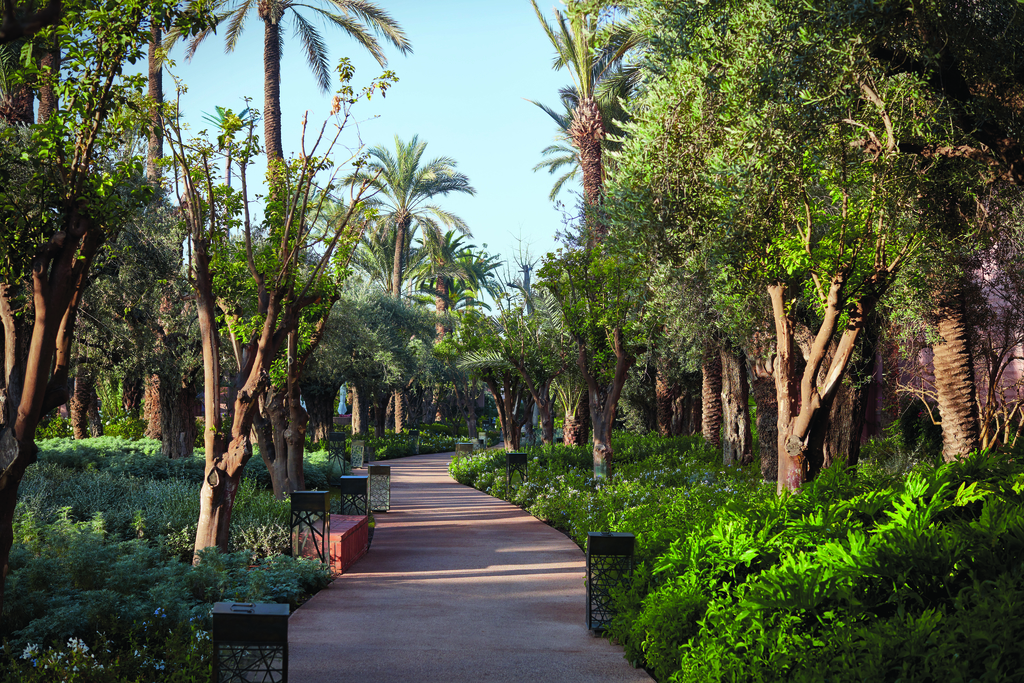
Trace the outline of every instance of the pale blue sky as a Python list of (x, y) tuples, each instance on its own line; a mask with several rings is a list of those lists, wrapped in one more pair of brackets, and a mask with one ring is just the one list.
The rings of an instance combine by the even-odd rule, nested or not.
[[(552, 71), (552, 50), (528, 0), (446, 0), (440, 1), (378, 0), (402, 26), (413, 46), (413, 53), (406, 57), (387, 47), (389, 66), (401, 79), (385, 96), (359, 105), (355, 113), (363, 144), (392, 146), (395, 134), (406, 140), (417, 134), (428, 143), (425, 157), (452, 156), (477, 190), (476, 196), (449, 196), (437, 202), (465, 219), (473, 232), (473, 241), (510, 262), (521, 241), (537, 258), (557, 247), (553, 234), (562, 227), (562, 215), (547, 198), (554, 179), (545, 171), (536, 173), (531, 169), (542, 159), (541, 150), (553, 141), (555, 122), (526, 98), (556, 106), (558, 88), (569, 82), (569, 73)], [(254, 106), (263, 109), (262, 22), (253, 14), (234, 53), (224, 54), (223, 32), (206, 40), (191, 63), (184, 61), (181, 47), (171, 52), (172, 71), (188, 85), (181, 105), (194, 130), (204, 127), (201, 115), (219, 106), (241, 110), (244, 96), (252, 97)], [(301, 116), (308, 109), (311, 130), (329, 114), (331, 95), (320, 94), (291, 26), (287, 24), (281, 87), (284, 150), (287, 156), (299, 150)], [(342, 55), (350, 58), (356, 68), (355, 85), (363, 86), (381, 69), (357, 44), (338, 30), (323, 27), (321, 32), (330, 46), (332, 67)], [(565, 188), (559, 198), (570, 208), (576, 204), (578, 186)], [(542, 0), (537, 4), (550, 16), (554, 0)], [(166, 97), (173, 97), (173, 83), (165, 76)], [(355, 144), (354, 132), (345, 142)]]

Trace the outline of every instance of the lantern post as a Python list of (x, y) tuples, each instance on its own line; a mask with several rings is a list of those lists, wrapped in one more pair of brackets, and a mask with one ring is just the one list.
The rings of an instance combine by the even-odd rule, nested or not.
[(284, 604), (218, 602), (214, 604), (212, 616), (213, 664), (213, 681), (217, 683), (232, 681), (257, 681), (271, 683), (288, 683), (288, 628), (289, 606)]
[(605, 630), (615, 615), (611, 597), (612, 589), (625, 583), (630, 577), (632, 573), (635, 538), (632, 533), (610, 532), (588, 532), (586, 564), (587, 572), (587, 596), (586, 621), (589, 630), (600, 632)]

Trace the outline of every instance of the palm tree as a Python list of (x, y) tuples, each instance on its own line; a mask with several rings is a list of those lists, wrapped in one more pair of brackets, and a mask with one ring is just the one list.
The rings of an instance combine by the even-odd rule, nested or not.
[[(567, 132), (578, 152), (583, 179), (585, 205), (595, 207), (600, 204), (603, 184), (602, 145), (607, 129), (598, 99), (599, 85), (613, 74), (620, 73), (620, 79), (635, 80), (639, 71), (622, 69), (622, 60), (628, 52), (639, 44), (639, 39), (625, 23), (604, 27), (599, 5), (572, 0), (567, 0), (566, 15), (555, 10), (555, 28), (544, 17), (535, 0), (531, 0), (537, 16), (556, 53), (553, 68), (558, 69), (567, 67), (574, 84), (572, 88), (576, 101)], [(605, 39), (599, 40), (600, 31), (604, 31)], [(603, 228), (596, 226), (598, 235), (603, 232)]]
[[(378, 231), (363, 235), (352, 256), (352, 264), (377, 288), (384, 293), (391, 294), (393, 256), (395, 249), (394, 232)], [(404, 265), (406, 271), (423, 269), (426, 253), (419, 249), (412, 248), (407, 250), (407, 257)]]
[(394, 235), (394, 255), (392, 265), (391, 290), (393, 296), (400, 298), (404, 257), (409, 248), (412, 228), (422, 228), (425, 242), (434, 239), (443, 241), (442, 226), (457, 230), (466, 236), (470, 234), (468, 227), (461, 218), (428, 201), (435, 196), (458, 192), (475, 196), (475, 190), (465, 175), (455, 170), (456, 162), (449, 157), (440, 157), (422, 164), (422, 159), (427, 143), (419, 141), (416, 135), (406, 144), (396, 135), (394, 153), (380, 145), (367, 150), (370, 161), (366, 169), (351, 176), (347, 181), (355, 184), (366, 182), (376, 194), (366, 203), (379, 209), (378, 230)]
[[(286, 16), (294, 22), (294, 31), (300, 40), (310, 67), (317, 79), (319, 88), (326, 93), (331, 85), (327, 46), (322, 36), (300, 10), (307, 10), (325, 23), (341, 29), (366, 49), (382, 67), (388, 64), (383, 51), (373, 34), (383, 37), (403, 54), (412, 52), (411, 46), (399, 24), (383, 9), (367, 0), (324, 0), (320, 6), (288, 0), (214, 0), (214, 25), (198, 34), (189, 44), (186, 57), (191, 59), (199, 45), (223, 23), (227, 21), (226, 51), (234, 51), (252, 9), (264, 23), (264, 70), (265, 74), (264, 135), (268, 159), (282, 159), (280, 92), (280, 64), (283, 39), (281, 32)], [(180, 33), (172, 30), (165, 43), (169, 47), (180, 37)]]
[[(554, 143), (540, 152), (546, 158), (533, 168), (534, 172), (546, 170), (552, 175), (568, 167), (556, 181), (549, 195), (549, 200), (554, 201), (565, 184), (576, 179), (580, 173), (579, 152), (573, 145), (569, 132), (578, 102), (578, 96), (572, 87), (560, 90), (560, 97), (565, 110), (561, 113), (539, 102), (528, 100), (543, 110), (554, 120), (558, 128)], [(628, 120), (628, 115), (621, 102), (630, 96), (633, 83), (628, 79), (619, 78), (623, 74), (621, 70), (607, 76), (598, 92), (598, 103), (607, 134), (602, 139), (602, 183), (605, 169), (605, 152), (618, 151), (621, 147), (620, 137), (625, 133), (618, 124)]]
[(463, 236), (457, 235), (455, 231), (447, 231), (442, 240), (426, 239), (421, 251), (424, 255), (421, 266), (413, 271), (413, 276), (420, 282), (420, 292), (433, 297), (438, 320), (436, 324), (437, 338), (442, 339), (447, 332), (445, 321), (448, 311), (473, 305), (487, 306), (479, 301), (478, 295), (485, 291), (496, 297), (499, 284), (493, 272), (502, 264), (497, 258), (486, 253), (478, 251), (474, 245), (464, 243)]

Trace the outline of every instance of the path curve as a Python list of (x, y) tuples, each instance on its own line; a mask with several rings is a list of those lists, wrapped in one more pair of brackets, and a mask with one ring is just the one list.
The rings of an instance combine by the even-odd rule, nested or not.
[(392, 512), (376, 514), (376, 529), (371, 549), (353, 568), (294, 612), (289, 621), (289, 678), (296, 683), (359, 681), (366, 683), (446, 683), (506, 681), (520, 683), (592, 682), (597, 683), (649, 683), (652, 679), (641, 669), (633, 669), (623, 658), (622, 648), (590, 635), (584, 625), (585, 591), (585, 556), (566, 536), (510, 504), (454, 482), (446, 471), (452, 452), (386, 461), (392, 468)]

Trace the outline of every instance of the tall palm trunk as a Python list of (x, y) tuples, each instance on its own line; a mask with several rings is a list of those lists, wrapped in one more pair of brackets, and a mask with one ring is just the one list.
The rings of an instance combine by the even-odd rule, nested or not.
[(283, 160), (283, 149), (281, 135), (280, 74), (280, 11), (276, 2), (261, 0), (258, 13), (265, 26), (264, 41), (265, 101), (264, 109), (265, 137), (264, 143), (268, 160)]
[(39, 91), (39, 105), (37, 119), (39, 123), (46, 122), (52, 113), (57, 109), (58, 103), (54, 84), (59, 77), (61, 58), (61, 51), (59, 36), (54, 35), (51, 46), (41, 59), (41, 67), (49, 68), (51, 76), (47, 77)]
[(942, 422), (943, 446), (943, 458), (948, 461), (979, 448), (980, 435), (972, 350), (969, 337), (970, 330), (966, 317), (963, 283), (954, 283), (938, 295), (935, 312), (938, 331), (942, 341), (933, 346), (933, 362), (938, 404)]
[(148, 92), (150, 99), (156, 104), (150, 113), (150, 128), (148, 142), (147, 167), (146, 174), (149, 182), (156, 182), (159, 178), (159, 172), (156, 165), (156, 160), (163, 157), (163, 142), (162, 129), (160, 123), (160, 106), (163, 102), (162, 75), (162, 65), (158, 59), (158, 51), (161, 46), (162, 31), (154, 15), (151, 27), (151, 35), (148, 56)]
[(32, 87), (28, 84), (21, 84), (15, 88), (9, 94), (5, 101), (0, 102), (0, 119), (11, 124), (21, 123), (30, 125), (35, 122), (34, 109), (34, 93)]
[(399, 299), (401, 295), (402, 275), (408, 230), (411, 224), (411, 217), (406, 216), (398, 219), (395, 225), (396, 232), (395, 237), (395, 248), (391, 284), (392, 296)]
[(721, 444), (721, 431), (723, 419), (722, 406), (722, 368), (719, 353), (713, 350), (708, 350), (705, 355), (702, 367), (702, 432), (705, 439), (717, 449)]
[(600, 240), (608, 230), (597, 217), (595, 213), (601, 202), (603, 186), (603, 174), (601, 142), (604, 136), (604, 126), (599, 106), (595, 98), (591, 95), (580, 98), (576, 108), (568, 132), (578, 151), (580, 166), (583, 178), (584, 198), (587, 209), (587, 223), (591, 233), (589, 240), (590, 244)]

